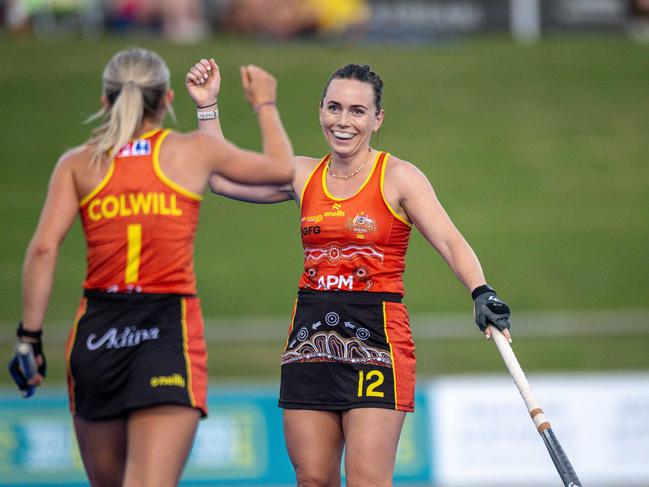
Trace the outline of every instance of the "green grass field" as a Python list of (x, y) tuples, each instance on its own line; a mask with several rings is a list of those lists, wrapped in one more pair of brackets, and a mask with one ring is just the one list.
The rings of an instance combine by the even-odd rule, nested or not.
[[(3, 285), (0, 322), (13, 323), (20, 318), (20, 273), (23, 254), (37, 220), (51, 170), (61, 152), (83, 141), (90, 129), (81, 122), (98, 108), (101, 69), (115, 51), (134, 44), (155, 49), (167, 59), (173, 75), (179, 130), (195, 127), (193, 106), (183, 87), (184, 72), (200, 56), (215, 56), (224, 76), (220, 107), (225, 134), (241, 146), (260, 147), (254, 116), (241, 95), (237, 65), (252, 62), (270, 69), (279, 79), (279, 107), (297, 153), (318, 156), (327, 151), (317, 124), (317, 106), (325, 80), (336, 67), (349, 62), (369, 63), (383, 76), (386, 120), (374, 145), (415, 163), (428, 175), (445, 207), (481, 259), (487, 278), (514, 310), (527, 311), (649, 309), (649, 136), (649, 49), (616, 37), (590, 38), (550, 39), (532, 47), (521, 47), (503, 39), (485, 39), (426, 47), (411, 47), (252, 43), (219, 38), (195, 47), (178, 47), (150, 39), (111, 39), (96, 43), (64, 39), (46, 44), (0, 38), (0, 191), (2, 195), (0, 257)], [(205, 316), (288, 316), (301, 266), (297, 208), (291, 202), (273, 206), (248, 205), (208, 196), (205, 201), (196, 246), (197, 272)], [(649, 369), (649, 341), (644, 337), (618, 337), (610, 343), (604, 339), (525, 339), (517, 344), (535, 370)], [(407, 304), (412, 312), (466, 311), (470, 327), (470, 297), (440, 258), (419, 235), (413, 235), (406, 273)], [(476, 337), (475, 341), (418, 342), (420, 374), (467, 372), (500, 367), (496, 354)], [(61, 252), (48, 322), (69, 322), (78, 303), (85, 264), (85, 250), (79, 226), (75, 225)], [(212, 373), (227, 377), (276, 375), (278, 345), (244, 347), (212, 344)], [(14, 324), (1, 331), (7, 351)], [(52, 367), (52, 378), (61, 379), (60, 367)]]

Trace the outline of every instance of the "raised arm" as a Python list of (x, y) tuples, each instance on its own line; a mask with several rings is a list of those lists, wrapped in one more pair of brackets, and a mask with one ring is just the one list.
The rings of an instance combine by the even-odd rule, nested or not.
[[(211, 59), (198, 62), (186, 76), (186, 83), (189, 93), (197, 104), (197, 108), (200, 124), (205, 124), (200, 130), (201, 134), (194, 139), (199, 156), (206, 158), (213, 172), (237, 183), (254, 184), (284, 184), (291, 181), (294, 174), (292, 146), (281, 122), (276, 105), (276, 80), (269, 73), (258, 67), (250, 65), (241, 67), (241, 81), (245, 96), (254, 108), (257, 115), (263, 142), (263, 152), (259, 153), (239, 148), (224, 138), (218, 120), (217, 99), (220, 88), (220, 75), (216, 63)], [(204, 139), (206, 135), (213, 140), (212, 144)]]
[(291, 184), (281, 185), (254, 185), (237, 183), (220, 175), (211, 175), (209, 182), (210, 189), (214, 193), (232, 199), (245, 202), (265, 204), (277, 203), (294, 199), (296, 199)]
[[(477, 325), (489, 337), (488, 324), (494, 324), (503, 330), (506, 337), (510, 340), (508, 319), (510, 309), (500, 299), (494, 298), (505, 307), (500, 308), (503, 316), (491, 315), (492, 309), (483, 307), (497, 303), (487, 295), (496, 294), (487, 285), (481, 265), (474, 251), (453, 223), (439, 201), (428, 179), (417, 167), (407, 162), (393, 159), (390, 167), (389, 180), (395, 182), (395, 190), (400, 208), (404, 210), (410, 220), (422, 234), (441, 255), (458, 278), (468, 290), (473, 293)], [(485, 297), (490, 301), (482, 303)], [(494, 323), (487, 323), (490, 319)]]

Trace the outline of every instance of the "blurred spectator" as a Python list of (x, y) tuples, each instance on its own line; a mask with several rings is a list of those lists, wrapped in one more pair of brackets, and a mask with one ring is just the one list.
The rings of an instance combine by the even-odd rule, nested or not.
[(6, 19), (9, 30), (15, 33), (33, 32), (38, 36), (44, 36), (60, 34), (66, 34), (70, 32), (80, 32), (90, 35), (95, 35), (103, 30), (103, 7), (102, 0), (6, 0)]
[(632, 37), (639, 42), (645, 43), (649, 43), (649, 0), (632, 0), (632, 14), (629, 27), (629, 31)]
[(4, 0), (6, 24), (11, 32), (32, 32), (38, 36), (58, 35), (79, 32), (85, 35), (97, 35), (103, 31), (104, 23), (108, 22), (109, 26), (122, 31), (148, 29), (161, 32), (165, 38), (178, 43), (194, 43), (206, 37), (209, 32), (209, 27), (205, 16), (203, 0)]
[(317, 18), (317, 29), (319, 33), (326, 34), (346, 34), (354, 32), (362, 31), (369, 21), (371, 16), (371, 9), (367, 0), (331, 0), (327, 1), (317, 0), (305, 0)]
[(367, 0), (232, 0), (229, 7), (224, 23), (231, 30), (250, 35), (257, 35), (281, 39), (297, 36), (318, 34), (329, 35), (349, 34), (361, 30), (366, 24), (370, 17), (370, 8)]
[(125, 30), (147, 28), (159, 28), (165, 38), (173, 42), (185, 44), (195, 43), (206, 37), (209, 32), (209, 27), (205, 19), (204, 9), (202, 0), (112, 0), (110, 8), (110, 22), (116, 29)]

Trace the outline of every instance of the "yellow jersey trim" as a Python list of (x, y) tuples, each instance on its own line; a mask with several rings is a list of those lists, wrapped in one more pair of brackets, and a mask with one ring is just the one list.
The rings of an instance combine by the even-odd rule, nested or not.
[(358, 195), (369, 182), (371, 179), (375, 170), (378, 161), (382, 153), (381, 151), (378, 151), (374, 161), (370, 172), (366, 179), (356, 192), (352, 195), (346, 198), (338, 198), (332, 195), (329, 191), (327, 187), (326, 181), (326, 177), (328, 166), (324, 168), (322, 176), (322, 184), (323, 190), (326, 196), (332, 200), (337, 201), (344, 201), (349, 200), (353, 198)]
[(191, 406), (196, 408), (196, 403), (193, 391), (191, 363), (191, 359), (189, 355), (188, 344), (187, 316), (186, 303), (186, 298), (182, 297), (181, 300), (181, 322), (183, 342), (183, 352), (186, 364), (187, 386), (187, 390)]
[(300, 209), (302, 208), (303, 198), (304, 198), (304, 194), (312, 178), (322, 164), (330, 158), (330, 155), (325, 155), (320, 161), (311, 172), (306, 180), (301, 193), (299, 203)]
[(395, 403), (395, 410), (398, 410), (397, 380), (396, 375), (396, 365), (394, 357), (393, 348), (391, 343), (389, 337), (387, 329), (387, 323), (386, 304), (384, 301), (382, 304), (384, 331), (386, 341), (389, 346), (392, 365), (393, 384)]
[(100, 183), (87, 195), (80, 201), (79, 206), (82, 207), (86, 204), (93, 198), (107, 185), (111, 178), (114, 172), (115, 164), (115, 160), (113, 159), (110, 164), (109, 168), (106, 174)]
[(180, 194), (193, 200), (199, 201), (203, 201), (203, 196), (183, 187), (177, 183), (176, 183), (164, 174), (160, 167), (159, 156), (160, 147), (163, 140), (170, 134), (170, 129), (165, 129), (157, 140), (153, 149), (153, 164), (154, 172), (163, 183)]
[(384, 159), (383, 166), (381, 171), (380, 184), (380, 190), (383, 201), (388, 209), (395, 218), (412, 228), (412, 224), (399, 215), (392, 207), (388, 202), (385, 196), (384, 191), (384, 185), (385, 173), (388, 160), (391, 154), (387, 153)]
[(294, 301), (291, 317), (291, 321), (289, 327), (287, 338), (285, 344), (285, 350), (287, 349), (290, 336), (294, 326), (294, 319), (295, 319), (298, 302), (298, 298), (297, 297)]
[(152, 137), (154, 135), (158, 132), (162, 130), (162, 128), (158, 127), (159, 128), (152, 129), (140, 135), (141, 136), (131, 138), (130, 141), (132, 142), (136, 140), (140, 140)]
[(76, 405), (74, 392), (75, 388), (75, 382), (71, 367), (71, 356), (76, 338), (78, 328), (78, 324), (81, 318), (85, 315), (87, 308), (87, 298), (83, 297), (82, 300), (82, 304), (73, 324), (68, 344), (68, 347), (66, 351), (65, 360), (69, 382), (68, 386), (69, 390), (71, 411), (73, 415), (76, 414)]

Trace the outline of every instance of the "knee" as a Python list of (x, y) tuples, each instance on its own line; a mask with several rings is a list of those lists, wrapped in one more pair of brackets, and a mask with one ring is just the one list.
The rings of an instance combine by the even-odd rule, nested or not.
[(340, 474), (337, 475), (333, 473), (297, 468), (296, 471), (297, 487), (336, 487), (340, 486)]
[(346, 487), (392, 487), (392, 481), (388, 479), (386, 480), (361, 479), (355, 479), (351, 480), (348, 478), (346, 482)]
[(346, 487), (392, 487), (392, 475), (377, 475), (376, 473), (368, 472), (347, 472), (346, 481)]
[(122, 487), (122, 476), (109, 471), (103, 472), (95, 471), (93, 472), (88, 472), (89, 482), (91, 487)]
[(123, 482), (123, 465), (118, 462), (103, 462), (102, 464), (90, 466), (86, 469), (89, 481), (91, 487), (121, 487)]

